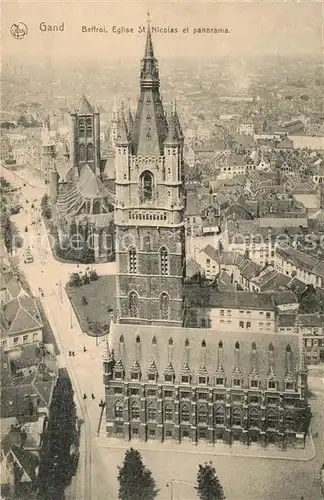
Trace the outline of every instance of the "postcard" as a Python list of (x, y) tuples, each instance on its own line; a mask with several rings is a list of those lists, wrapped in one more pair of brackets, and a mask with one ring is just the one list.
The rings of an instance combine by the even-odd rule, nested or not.
[(2, 3), (1, 148), (1, 419), (1, 499), (85, 500), (223, 500), (321, 499), (324, 491), (323, 453), (324, 437), (324, 201), (323, 8), (321, 2), (23, 2)]

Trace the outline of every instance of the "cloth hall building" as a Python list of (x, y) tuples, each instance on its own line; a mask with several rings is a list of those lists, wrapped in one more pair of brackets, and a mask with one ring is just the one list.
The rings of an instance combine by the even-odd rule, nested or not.
[(157, 62), (154, 55), (150, 29), (148, 29), (145, 50), (140, 76), (140, 95), (136, 114), (132, 126), (127, 125), (123, 116), (120, 122), (116, 140), (116, 192), (115, 209), (117, 277), (116, 284), (117, 318), (111, 325), (104, 362), (104, 376), (106, 411), (106, 435), (125, 439), (191, 441), (205, 440), (214, 444), (217, 440), (267, 443), (277, 442), (283, 445), (304, 440), (305, 420), (307, 413), (307, 374), (302, 351), (302, 342), (297, 323), (294, 333), (284, 335), (246, 332), (235, 333), (198, 328), (184, 328), (185, 310), (183, 287), (185, 273), (183, 161), (183, 136), (176, 108), (166, 119), (159, 90), (159, 75)]

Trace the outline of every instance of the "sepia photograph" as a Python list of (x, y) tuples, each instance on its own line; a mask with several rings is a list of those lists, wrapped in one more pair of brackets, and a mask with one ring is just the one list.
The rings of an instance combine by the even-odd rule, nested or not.
[(323, 3), (319, 1), (233, 1), (31, 2), (3, 1), (1, 18), (0, 199), (1, 462), (1, 500), (320, 500), (324, 498), (324, 128)]

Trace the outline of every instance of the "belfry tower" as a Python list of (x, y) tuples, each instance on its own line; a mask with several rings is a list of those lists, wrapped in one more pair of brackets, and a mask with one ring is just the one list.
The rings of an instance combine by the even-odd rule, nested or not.
[(123, 323), (176, 325), (181, 326), (183, 322), (183, 282), (185, 258), (183, 171), (183, 136), (175, 106), (167, 121), (160, 94), (160, 85), (158, 64), (154, 54), (150, 28), (148, 25), (144, 58), (142, 60), (140, 76), (140, 95), (134, 120), (125, 118), (123, 110), (120, 115), (116, 143), (116, 194), (115, 207), (117, 275), (116, 286), (117, 310), (117, 321)]
[(71, 111), (70, 116), (70, 159), (74, 174), (74, 178), (78, 179), (84, 166), (87, 164), (96, 175), (100, 176), (100, 122), (99, 111), (92, 106), (83, 94), (77, 110)]

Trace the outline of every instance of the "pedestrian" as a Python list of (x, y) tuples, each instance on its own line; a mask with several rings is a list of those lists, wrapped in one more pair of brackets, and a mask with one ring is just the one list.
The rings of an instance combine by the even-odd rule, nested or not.
[(91, 396), (94, 401), (95, 397), (93, 393), (92, 392)]
[(83, 398), (84, 400), (87, 399), (87, 396), (84, 392)]
[(83, 346), (83, 352), (86, 352), (87, 350), (85, 346)]
[(72, 356), (74, 357), (75, 356), (75, 352), (73, 350), (72, 352)]
[(69, 352), (69, 356), (71, 356), (72, 352), (70, 350)]

